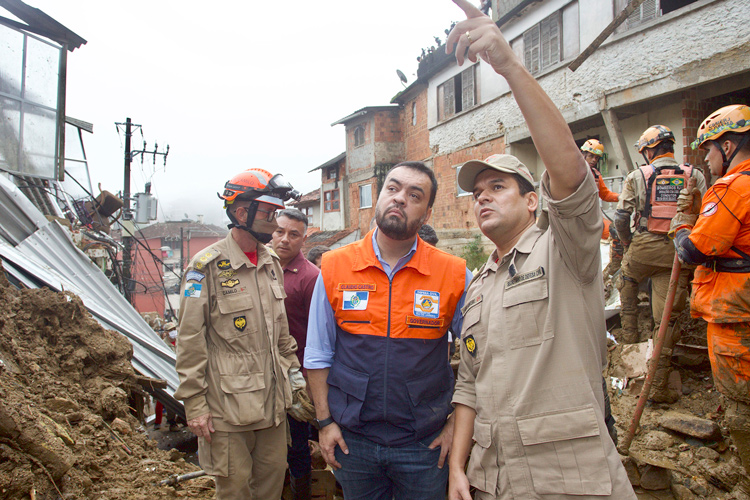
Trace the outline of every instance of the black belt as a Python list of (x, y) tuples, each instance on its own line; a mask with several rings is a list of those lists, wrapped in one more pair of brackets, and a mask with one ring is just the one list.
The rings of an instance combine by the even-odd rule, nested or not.
[(704, 266), (716, 272), (741, 273), (750, 273), (750, 260), (743, 259), (723, 258), (717, 258), (709, 260), (702, 264)]

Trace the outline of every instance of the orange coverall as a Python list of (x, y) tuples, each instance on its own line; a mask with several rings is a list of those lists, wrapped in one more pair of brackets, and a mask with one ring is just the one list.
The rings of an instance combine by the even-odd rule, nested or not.
[[(750, 404), (750, 273), (716, 272), (713, 268), (702, 265), (695, 270), (691, 311), (693, 317), (700, 317), (708, 322), (708, 345), (715, 385), (720, 391), (731, 398)], [(750, 255), (750, 176), (738, 174), (742, 171), (750, 171), (750, 160), (739, 164), (716, 182), (706, 193), (702, 201), (701, 214), (689, 237), (698, 250), (709, 257), (741, 259), (741, 255), (732, 250), (733, 246)]]
[[(600, 199), (607, 202), (615, 202), (619, 201), (619, 194), (608, 189), (599, 171), (591, 167), (591, 171), (595, 178), (598, 188)], [(609, 232), (610, 220), (606, 218), (603, 218), (604, 225), (601, 239), (608, 239), (610, 234)]]

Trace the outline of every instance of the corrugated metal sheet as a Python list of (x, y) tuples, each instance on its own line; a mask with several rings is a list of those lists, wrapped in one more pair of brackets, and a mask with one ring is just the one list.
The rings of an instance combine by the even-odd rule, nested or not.
[(171, 397), (179, 383), (175, 367), (175, 354), (157, 335), (107, 278), (71, 240), (68, 231), (56, 222), (49, 222), (8, 179), (0, 175), (0, 255), (5, 263), (6, 270), (19, 281), (30, 287), (46, 286), (58, 291), (66, 290), (78, 295), (85, 306), (101, 324), (124, 335), (133, 345), (133, 366), (141, 374), (167, 381), (168, 389), (159, 394), (166, 407), (182, 406)]

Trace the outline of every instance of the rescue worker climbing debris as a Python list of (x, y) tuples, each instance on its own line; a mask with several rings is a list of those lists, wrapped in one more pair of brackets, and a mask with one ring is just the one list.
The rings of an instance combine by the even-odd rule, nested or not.
[(283, 271), (277, 256), (265, 247), (277, 227), (275, 213), (287, 199), (298, 195), (282, 177), (260, 169), (248, 169), (227, 182), (222, 195), (230, 222), (230, 232), (226, 238), (197, 253), (186, 270), (181, 287), (180, 314), (176, 364), (180, 382), (175, 398), (183, 400), (189, 428), (198, 438), (200, 464), (207, 473), (215, 478), (217, 499), (254, 498), (280, 498), (286, 469), (287, 435), (286, 413), (292, 404), (292, 393), (296, 384), (305, 387), (295, 352), (297, 347), (288, 330), (284, 304)]
[(721, 108), (708, 116), (701, 125), (692, 147), (704, 150), (711, 174), (719, 178), (706, 193), (701, 202), (697, 192), (681, 191), (679, 211), (671, 223), (675, 247), (682, 262), (696, 266), (691, 304), (691, 315), (708, 321), (707, 336), (710, 361), (715, 385), (725, 398), (727, 426), (745, 471), (737, 487), (744, 494), (750, 496), (750, 142), (750, 110), (749, 106), (736, 104)]
[[(674, 248), (667, 235), (670, 222), (676, 212), (679, 192), (691, 177), (696, 178), (696, 187), (703, 194), (706, 189), (706, 181), (700, 170), (688, 165), (681, 165), (675, 160), (674, 150), (675, 136), (667, 126), (655, 125), (645, 130), (635, 145), (647, 164), (629, 173), (625, 181), (615, 216), (615, 224), (619, 237), (627, 249), (622, 262), (621, 278), (618, 282), (622, 307), (620, 316), (622, 328), (620, 341), (624, 343), (635, 343), (640, 341), (637, 321), (638, 285), (647, 278), (651, 278), (651, 307), (655, 325), (652, 336), (658, 332), (665, 304), (674, 256)], [(674, 327), (674, 322), (685, 307), (690, 270), (684, 268), (680, 274), (666, 338), (653, 383), (651, 399), (657, 402), (675, 402), (680, 395), (668, 388), (672, 350), (681, 335)], [(634, 214), (635, 231), (631, 233), (631, 218)]]

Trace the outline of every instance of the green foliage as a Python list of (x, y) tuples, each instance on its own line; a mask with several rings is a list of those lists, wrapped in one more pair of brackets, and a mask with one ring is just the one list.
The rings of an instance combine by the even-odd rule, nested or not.
[(474, 236), (471, 242), (466, 245), (462, 254), (461, 257), (465, 259), (468, 269), (472, 271), (481, 267), (487, 260), (489, 256), (485, 252), (481, 240), (481, 236), (478, 234)]

